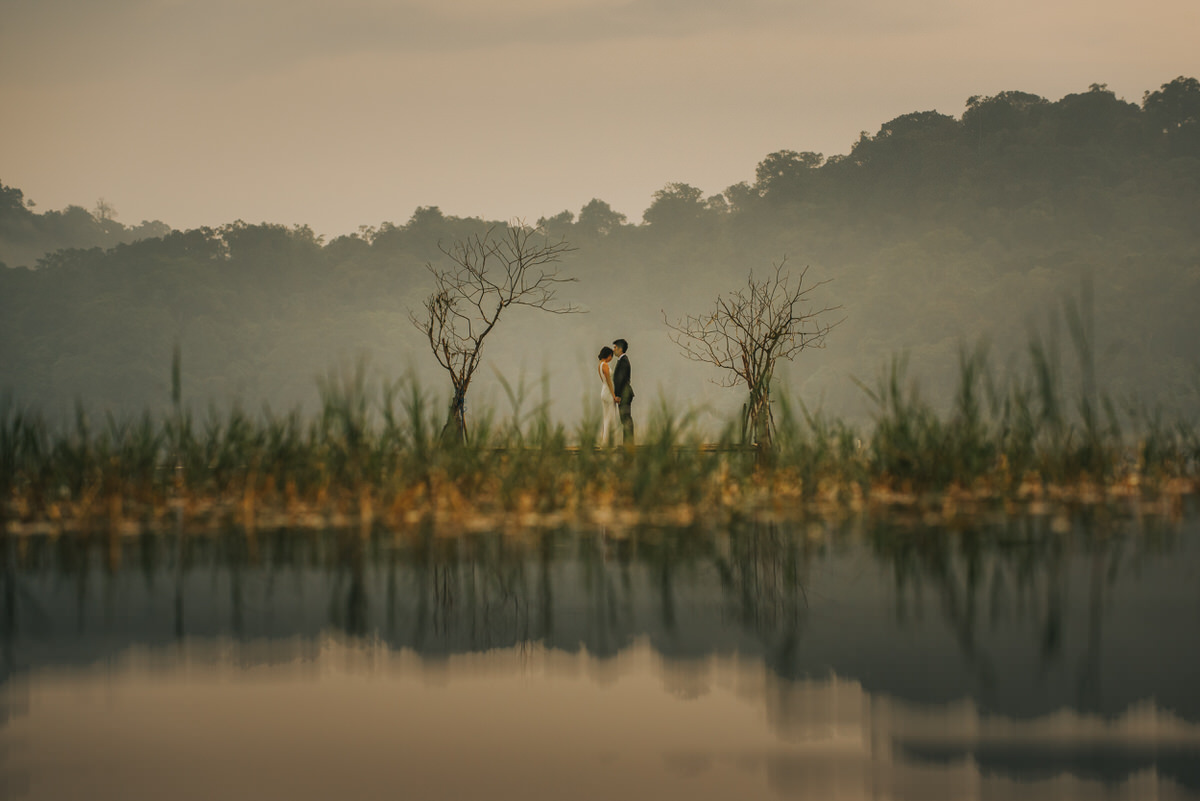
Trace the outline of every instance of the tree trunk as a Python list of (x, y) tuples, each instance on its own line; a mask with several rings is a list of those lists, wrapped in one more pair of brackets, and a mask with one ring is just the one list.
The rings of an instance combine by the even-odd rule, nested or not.
[(761, 456), (770, 453), (773, 448), (773, 423), (770, 406), (769, 388), (764, 387), (751, 402), (751, 430), (755, 446)]
[(750, 388), (750, 396), (744, 412), (743, 429), (745, 443), (755, 445), (760, 452), (771, 450), (773, 443), (773, 422), (770, 407), (770, 374), (769, 372)]
[(456, 388), (449, 410), (447, 420), (441, 432), (441, 440), (443, 444), (465, 445), (467, 441), (465, 422), (465, 397), (466, 391), (465, 387), (460, 390)]

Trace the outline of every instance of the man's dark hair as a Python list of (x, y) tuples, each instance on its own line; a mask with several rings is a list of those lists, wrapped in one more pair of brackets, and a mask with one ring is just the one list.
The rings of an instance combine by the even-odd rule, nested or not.
[(621, 348), (623, 352), (628, 352), (628, 343), (623, 339), (617, 339), (613, 341), (613, 345)]
[(613, 349), (605, 345), (600, 351), (598, 357), (599, 360), (602, 360), (610, 356), (614, 355)]

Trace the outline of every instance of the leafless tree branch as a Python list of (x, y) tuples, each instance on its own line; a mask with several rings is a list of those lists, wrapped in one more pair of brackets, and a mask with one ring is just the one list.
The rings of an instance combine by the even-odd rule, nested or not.
[(769, 445), (773, 426), (769, 404), (770, 381), (778, 359), (792, 360), (805, 349), (824, 347), (826, 336), (841, 320), (828, 322), (828, 313), (838, 310), (840, 306), (811, 307), (811, 294), (828, 281), (804, 285), (808, 267), (801, 270), (793, 281), (791, 274), (785, 270), (786, 257), (764, 278), (756, 279), (751, 270), (744, 287), (717, 298), (711, 312), (686, 316), (673, 323), (664, 316), (670, 338), (690, 360), (713, 365), (724, 371), (715, 383), (727, 387), (745, 384), (750, 392), (745, 421), (748, 433), (759, 443)]
[(425, 300), (420, 311), (410, 311), (410, 322), (424, 334), (439, 365), (449, 373), (454, 393), (444, 435), (449, 434), (465, 441), (465, 395), (479, 363), (484, 342), (509, 306), (524, 306), (555, 314), (577, 313), (583, 310), (574, 304), (560, 302), (557, 293), (560, 285), (578, 280), (561, 274), (557, 266), (564, 255), (575, 250), (564, 240), (550, 241), (542, 230), (516, 220), (505, 226), (492, 226), (487, 231), (439, 248), (449, 262), (443, 266), (426, 265), (434, 281), (434, 290)]

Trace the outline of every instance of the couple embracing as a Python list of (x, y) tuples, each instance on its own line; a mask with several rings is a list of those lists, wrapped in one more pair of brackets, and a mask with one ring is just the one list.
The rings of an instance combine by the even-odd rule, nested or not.
[[(599, 441), (603, 446), (609, 443), (610, 432), (615, 431), (618, 415), (620, 420), (623, 436), (623, 443), (626, 448), (634, 448), (634, 427), (631, 412), (631, 406), (634, 394), (631, 384), (631, 366), (627, 355), (628, 343), (623, 339), (616, 339), (610, 347), (603, 347), (599, 354), (598, 372), (602, 383), (601, 395), (602, 417)], [(616, 364), (609, 367), (615, 357)]]

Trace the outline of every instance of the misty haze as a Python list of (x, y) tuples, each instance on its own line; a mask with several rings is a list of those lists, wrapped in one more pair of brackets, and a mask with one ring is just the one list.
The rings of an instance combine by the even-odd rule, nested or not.
[[(1054, 100), (1016, 91), (969, 99), (960, 118), (917, 110), (888, 121), (837, 156), (790, 149), (764, 155), (752, 177), (717, 192), (674, 181), (654, 192), (637, 224), (602, 199), (534, 221), (549, 240), (570, 245), (558, 269), (578, 282), (561, 286), (558, 297), (587, 313), (557, 318), (514, 307), (486, 342), (470, 400), (503, 415), (510, 405), (500, 377), (571, 426), (590, 411), (597, 349), (622, 336), (638, 368), (639, 419), (662, 399), (674, 406), (695, 406), (708, 426), (719, 426), (745, 402), (744, 391), (717, 388), (718, 371), (688, 362), (668, 338), (667, 323), (708, 309), (715, 299), (783, 262), (818, 286), (809, 302), (839, 309), (842, 322), (820, 348), (783, 362), (775, 380), (793, 400), (850, 419), (865, 420), (871, 405), (855, 380), (871, 385), (895, 355), (906, 354), (909, 374), (938, 409), (949, 405), (961, 350), (987, 346), (996, 372), (1024, 373), (1031, 342), (1049, 343), (1066, 384), (1081, 380), (1080, 344), (1085, 344), (1099, 385), (1121, 407), (1192, 409), (1198, 397), (1198, 151), (1200, 88), (1194, 78), (1178, 78), (1148, 93), (1140, 105), (1122, 100), (1101, 85)], [(432, 205), (419, 207), (408, 217), (326, 240), (306, 226), (240, 222), (176, 232), (156, 221), (126, 226), (109, 203), (44, 212), (29, 207), (20, 187), (6, 187), (0, 233), (3, 334), (0, 344), (6, 391), (57, 419), (71, 418), (75, 403), (128, 415), (170, 406), (172, 348), (180, 346), (183, 399), (197, 411), (239, 403), (247, 409), (315, 408), (319, 378), (365, 366), (373, 387), (413, 374), (426, 390), (449, 402), (450, 385), (410, 318), (433, 288), (428, 266), (445, 266), (443, 248), (514, 221), (451, 217)], [(1070, 338), (1071, 309), (1091, 320), (1086, 344)]]
[(909, 799), (914, 800), (1200, 799), (1200, 685), (1196, 681), (1200, 524), (1200, 4), (1187, 0), (960, 3), (620, 0), (412, 1), (11, 0), (0, 10), (0, 552), (0, 798), (45, 799)]

